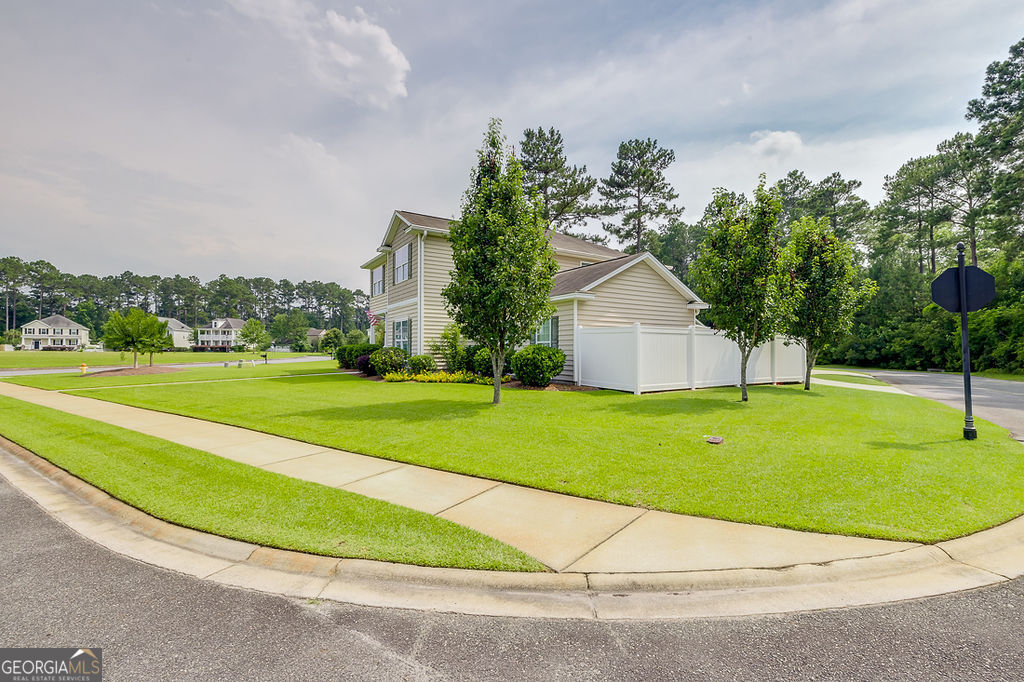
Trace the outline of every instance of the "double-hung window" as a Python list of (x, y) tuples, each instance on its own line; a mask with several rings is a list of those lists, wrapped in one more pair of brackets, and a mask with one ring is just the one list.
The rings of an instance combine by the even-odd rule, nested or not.
[(411, 352), (410, 335), (410, 320), (406, 319), (393, 322), (393, 331), (392, 344), (394, 347), (401, 348), (407, 352)]
[(394, 250), (394, 283), (402, 282), (409, 279), (411, 275), (411, 244), (407, 244)]
[(373, 268), (371, 272), (371, 296), (376, 296), (382, 294), (384, 291), (384, 273), (385, 267), (382, 265), (375, 268)]
[(547, 347), (558, 348), (558, 317), (557, 316), (545, 320), (531, 338), (531, 342), (536, 345), (549, 346)]

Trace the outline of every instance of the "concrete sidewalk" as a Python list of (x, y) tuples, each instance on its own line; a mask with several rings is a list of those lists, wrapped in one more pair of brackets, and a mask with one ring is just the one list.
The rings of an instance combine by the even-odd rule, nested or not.
[(481, 532), (524, 551), (557, 572), (597, 574), (643, 574), (731, 569), (771, 569), (891, 554), (919, 546), (909, 543), (803, 532), (680, 515), (596, 501), (420, 467), (300, 442), (236, 427), (80, 397), (0, 382), (0, 394), (143, 433), (278, 473), (339, 488), (433, 514)]

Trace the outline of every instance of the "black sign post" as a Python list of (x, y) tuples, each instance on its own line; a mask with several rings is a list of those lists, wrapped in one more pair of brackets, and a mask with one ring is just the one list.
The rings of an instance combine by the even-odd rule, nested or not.
[(933, 301), (949, 312), (959, 312), (961, 316), (961, 339), (963, 376), (965, 403), (965, 420), (963, 434), (965, 439), (972, 440), (978, 438), (972, 413), (969, 340), (967, 313), (983, 308), (995, 298), (994, 278), (988, 273), (975, 266), (965, 266), (964, 245), (961, 241), (957, 244), (958, 256), (957, 268), (948, 268), (932, 282), (931, 288)]

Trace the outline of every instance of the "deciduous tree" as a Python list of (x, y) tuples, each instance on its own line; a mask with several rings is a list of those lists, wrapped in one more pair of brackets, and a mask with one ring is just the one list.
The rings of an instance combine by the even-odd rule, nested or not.
[(460, 219), (452, 223), (449, 235), (454, 266), (450, 282), (442, 291), (449, 315), (465, 334), (490, 351), (494, 383), (493, 404), (500, 404), (501, 376), (507, 352), (524, 341), (553, 310), (549, 297), (558, 267), (549, 245), (541, 202), (523, 189), (523, 168), (507, 148), (499, 120), (492, 118), (464, 197)]
[(151, 315), (138, 308), (132, 308), (123, 316), (115, 310), (111, 313), (104, 327), (104, 346), (112, 349), (133, 352), (133, 367), (138, 368), (138, 352), (151, 352), (150, 361), (152, 365), (152, 353), (170, 345), (167, 330), (167, 323), (159, 321), (156, 315)]
[(763, 174), (751, 202), (741, 202), (724, 190), (716, 190), (711, 214), (716, 217), (709, 229), (693, 267), (700, 296), (712, 306), (709, 312), (715, 326), (738, 345), (740, 352), (740, 379), (742, 400), (747, 401), (747, 364), (753, 349), (774, 338), (786, 320), (787, 302), (780, 298), (779, 274), (780, 228), (777, 221), (782, 204), (775, 190), (767, 190)]

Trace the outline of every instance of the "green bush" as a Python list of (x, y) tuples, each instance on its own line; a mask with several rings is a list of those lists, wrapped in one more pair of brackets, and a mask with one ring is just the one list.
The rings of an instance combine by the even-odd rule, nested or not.
[(448, 371), (455, 372), (465, 369), (466, 359), (465, 349), (461, 345), (461, 333), (457, 325), (451, 323), (446, 325), (438, 340), (429, 344), (429, 350), (436, 355), (440, 355)]
[(383, 376), (390, 372), (398, 372), (406, 368), (409, 358), (409, 354), (403, 349), (395, 347), (385, 347), (377, 350), (370, 354), (370, 362), (377, 374)]
[[(473, 357), (472, 367), (466, 368), (484, 376), (491, 377), (493, 374), (490, 351), (485, 348), (479, 348)], [(509, 350), (506, 354), (502, 370), (503, 375), (512, 374), (511, 363), (516, 351)]]
[(336, 354), (336, 358), (340, 368), (349, 369), (357, 369), (356, 360), (363, 355), (369, 355), (383, 346), (376, 344), (362, 343), (364, 344), (351, 344), (343, 346), (337, 349)]
[(462, 362), (456, 368), (449, 368), (449, 371), (458, 371), (463, 370), (471, 372), (475, 372), (475, 361), (476, 355), (484, 347), (476, 344), (471, 344), (463, 347)]
[(545, 346), (531, 345), (517, 352), (512, 362), (512, 369), (516, 376), (524, 385), (542, 387), (548, 385), (553, 377), (559, 374), (565, 366), (565, 355), (563, 351)]
[(431, 355), (422, 354), (424, 355), (416, 355), (409, 358), (408, 365), (410, 372), (417, 374), (435, 371), (437, 370), (437, 364)]
[(357, 329), (353, 329), (344, 334), (344, 345), (351, 345), (368, 344), (368, 339), (367, 334), (361, 330)]

